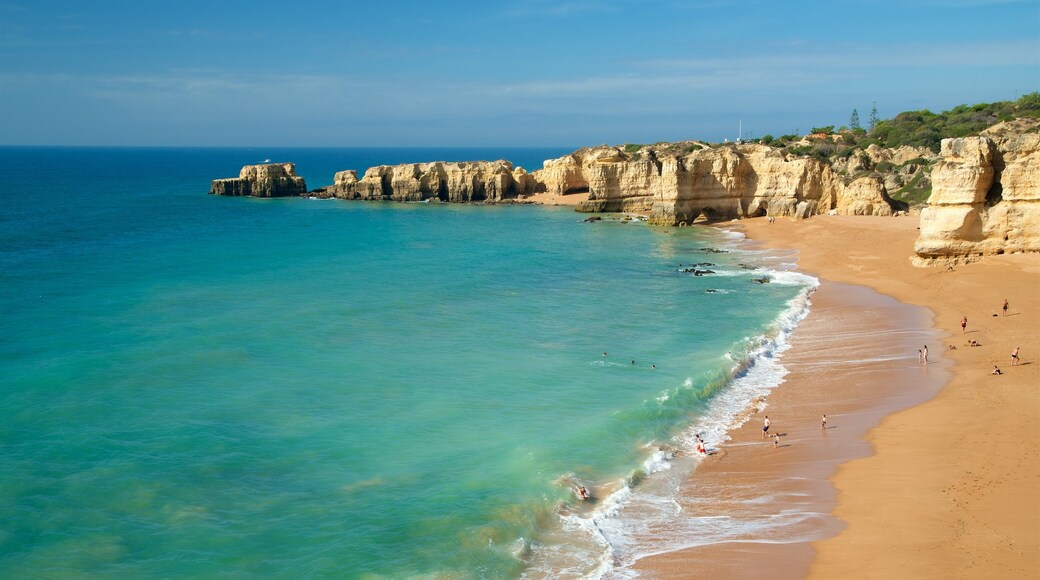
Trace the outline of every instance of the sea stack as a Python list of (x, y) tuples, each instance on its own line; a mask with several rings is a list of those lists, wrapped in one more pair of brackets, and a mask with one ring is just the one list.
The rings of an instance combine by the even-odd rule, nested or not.
[(273, 163), (271, 164), (249, 165), (243, 167), (238, 178), (217, 179), (212, 181), (210, 194), (228, 196), (281, 197), (298, 196), (306, 194), (307, 190), (304, 179), (296, 175), (294, 163)]

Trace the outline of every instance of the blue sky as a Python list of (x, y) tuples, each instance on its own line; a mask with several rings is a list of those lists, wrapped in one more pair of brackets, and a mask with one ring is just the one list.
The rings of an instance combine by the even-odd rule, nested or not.
[(0, 0), (0, 145), (307, 146), (575, 146), (698, 139), (735, 139), (741, 122), (745, 138), (807, 131), (814, 126), (847, 124), (853, 107), (865, 121), (874, 102), (882, 119), (912, 109), (944, 110), (958, 104), (1010, 100), (1040, 88), (1040, 0), (895, 0), (806, 2), (699, 0), (543, 0), (427, 2), (392, 0), (358, 2), (235, 0), (104, 1)]

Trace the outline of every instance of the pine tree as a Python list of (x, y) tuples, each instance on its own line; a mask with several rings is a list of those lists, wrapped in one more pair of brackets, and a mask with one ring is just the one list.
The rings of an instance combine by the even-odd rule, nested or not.
[(849, 123), (849, 127), (852, 131), (856, 131), (861, 129), (860, 121), (859, 117), (858, 110), (854, 108), (851, 114)]
[(869, 131), (873, 131), (876, 127), (880, 120), (877, 113), (876, 102), (872, 103), (872, 108), (869, 119)]

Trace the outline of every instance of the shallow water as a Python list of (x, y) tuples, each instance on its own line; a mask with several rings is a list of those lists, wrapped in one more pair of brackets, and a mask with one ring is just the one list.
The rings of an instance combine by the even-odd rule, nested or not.
[[(313, 187), (329, 183), (333, 171), (407, 160), (555, 157), (567, 151), (299, 150), (23, 149), (0, 149), (3, 207), (0, 217), (0, 366), (0, 522), (0, 572), (5, 576), (102, 574), (112, 576), (205, 576), (232, 571), (278, 576), (451, 574), (492, 577), (515, 576), (559, 547), (560, 505), (574, 503), (561, 475), (600, 487), (654, 469), (656, 445), (681, 445), (682, 429), (709, 417), (737, 368), (772, 335), (808, 282), (753, 284), (740, 261), (775, 266), (766, 255), (738, 250), (734, 239), (713, 230), (657, 228), (615, 221), (586, 224), (570, 209), (523, 206), (474, 206), (221, 198), (206, 195), (209, 179), (236, 174), (241, 164), (287, 155)], [(602, 560), (604, 547), (584, 538), (570, 559), (583, 567)], [(724, 275), (692, 277), (678, 266), (702, 262)], [(705, 247), (731, 247), (730, 253), (703, 253)]]

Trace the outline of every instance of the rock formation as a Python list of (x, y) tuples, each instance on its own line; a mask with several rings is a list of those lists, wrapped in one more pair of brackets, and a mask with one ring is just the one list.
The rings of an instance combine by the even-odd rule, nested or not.
[[(609, 146), (582, 149), (558, 159), (545, 161), (543, 169), (530, 174), (506, 161), (448, 162), (417, 163), (369, 168), (359, 180), (356, 170), (336, 172), (333, 185), (310, 193), (320, 197), (365, 200), (476, 202), (498, 202), (516, 200), (540, 191), (558, 194), (589, 192), (588, 200), (577, 207), (582, 212), (627, 212), (648, 214), (652, 223), (665, 225), (688, 224), (699, 218), (727, 219), (761, 215), (805, 217), (828, 212), (890, 216), (892, 210), (882, 182), (874, 177), (862, 177), (848, 186), (831, 167), (817, 159), (786, 155), (780, 150), (762, 145), (727, 145), (711, 149), (695, 142), (646, 147), (631, 153)], [(295, 176), (293, 164), (245, 166), (239, 178), (212, 181), (211, 194), (269, 196), (302, 195), (306, 193), (302, 178)]]
[(304, 179), (295, 173), (295, 165), (291, 163), (278, 163), (274, 164), (251, 165), (242, 167), (238, 178), (217, 179), (212, 181), (210, 194), (229, 196), (279, 197), (304, 195), (307, 191)]
[(522, 168), (514, 168), (511, 162), (500, 160), (492, 162), (435, 162), (371, 167), (360, 180), (355, 170), (342, 171), (335, 174), (333, 185), (316, 193), (322, 196), (346, 199), (409, 201), (423, 201), (431, 199), (450, 202), (501, 201), (509, 200), (534, 193), (535, 184), (531, 176)]
[[(633, 153), (606, 146), (579, 150), (560, 159), (547, 161), (544, 169), (533, 173), (541, 190), (557, 193), (588, 191), (589, 200), (578, 205), (578, 212), (626, 212), (649, 213), (651, 223), (669, 225), (691, 223), (702, 216), (709, 219), (728, 219), (759, 215), (806, 217), (836, 209), (838, 213), (891, 215), (892, 210), (882, 182), (872, 177), (863, 177), (847, 188), (842, 179), (826, 164), (811, 158), (786, 156), (779, 150), (764, 145), (729, 145), (716, 148), (697, 146), (644, 147)], [(849, 199), (842, 202), (848, 190)]]
[(920, 234), (914, 248), (916, 265), (948, 264), (975, 260), (984, 255), (1009, 252), (1040, 251), (1040, 134), (1036, 133), (1037, 121), (1032, 132), (1007, 131), (1007, 127), (999, 125), (985, 131), (981, 136), (942, 140), (941, 160), (932, 170), (933, 189), (926, 208), (921, 213)]

